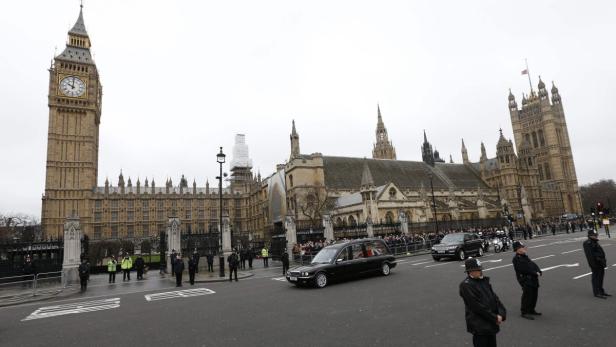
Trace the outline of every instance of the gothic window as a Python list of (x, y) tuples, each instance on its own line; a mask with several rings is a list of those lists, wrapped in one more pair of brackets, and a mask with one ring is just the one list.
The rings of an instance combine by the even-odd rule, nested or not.
[(117, 211), (113, 211), (111, 214), (111, 221), (118, 221), (118, 213)]
[(128, 221), (133, 221), (134, 219), (134, 212), (132, 211), (128, 211), (127, 213)]
[(394, 222), (394, 216), (392, 212), (390, 211), (388, 211), (385, 216), (386, 224), (393, 224)]
[(142, 236), (145, 237), (149, 236), (149, 225), (147, 224), (143, 224), (142, 227)]
[(530, 134), (525, 134), (525, 138), (528, 143), (530, 144), (531, 142)]
[(163, 209), (164, 207), (164, 201), (162, 200), (158, 200), (157, 203), (157, 208), (159, 209)]
[(540, 145), (543, 146), (541, 147), (545, 146), (545, 140), (543, 132), (543, 130), (539, 130), (538, 133)]
[(533, 147), (536, 148), (538, 147), (538, 144), (537, 133), (535, 132), (532, 133)]
[(349, 216), (348, 222), (350, 226), (356, 226), (357, 224), (357, 223), (354, 217), (352, 216), (353, 215)]
[(508, 165), (510, 163), (509, 156), (505, 156), (505, 160)]
[(127, 208), (129, 209), (133, 209), (134, 207), (134, 201), (132, 200), (128, 200), (127, 203)]
[(190, 210), (186, 210), (185, 214), (185, 218), (187, 219), (191, 219), (191, 212)]
[(176, 200), (172, 200), (172, 205), (171, 205), (173, 209), (174, 207), (174, 210), (177, 206), (177, 202)]
[(184, 205), (186, 209), (191, 209), (192, 205), (192, 201), (190, 200), (185, 200), (185, 201)]
[(293, 175), (289, 175), (289, 179), (290, 187), (293, 187)]
[(97, 209), (101, 209), (102, 207), (102, 200), (96, 200), (95, 203), (95, 208)]
[(142, 207), (143, 209), (147, 209), (149, 206), (149, 201), (147, 200), (143, 200), (142, 203)]
[(117, 209), (118, 207), (118, 200), (112, 200), (111, 203), (111, 208), (113, 209)]
[(532, 167), (532, 158), (528, 158), (527, 162), (528, 160), (528, 166), (531, 167)]
[(541, 165), (538, 166), (539, 172), (539, 178), (541, 181), (544, 180), (544, 175), (543, 166)]
[(392, 187), (391, 189), (390, 187), (389, 194), (389, 199), (393, 199), (392, 200), (396, 198), (396, 189)]
[(543, 164), (545, 165), (545, 175), (547, 180), (548, 178), (548, 180), (552, 178), (551, 175), (551, 173), (550, 168), (548, 163)]
[(149, 211), (145, 210), (142, 212), (143, 218), (144, 222), (145, 221), (149, 220)]
[(342, 219), (339, 217), (337, 218), (336, 218), (335, 222), (335, 226), (337, 227), (341, 227), (343, 223)]
[(201, 199), (202, 200), (199, 200), (198, 206), (200, 207), (204, 207), (205, 203), (205, 200)]
[(127, 237), (129, 238), (133, 238), (134, 236), (134, 227), (133, 225), (129, 225), (128, 227), (127, 225)]
[(111, 238), (113, 239), (117, 239), (118, 237), (118, 226), (112, 226), (111, 229)]
[(205, 218), (205, 214), (203, 209), (200, 209), (198, 212), (198, 217), (199, 219), (203, 219)]
[(94, 217), (95, 222), (100, 222), (102, 219), (102, 212), (95, 212), (94, 215), (95, 219)]

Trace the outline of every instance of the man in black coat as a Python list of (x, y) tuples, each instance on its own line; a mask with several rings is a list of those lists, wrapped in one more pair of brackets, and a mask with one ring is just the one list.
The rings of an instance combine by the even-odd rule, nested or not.
[(242, 249), (240, 252), (240, 269), (246, 269), (247, 254), (247, 250), (246, 248), (242, 248)]
[(81, 292), (85, 292), (87, 288), (87, 284), (89, 279), (90, 270), (88, 265), (86, 258), (82, 259), (81, 263), (78, 268), (79, 277), (80, 277)]
[(611, 295), (606, 293), (603, 288), (603, 284), (605, 269), (607, 263), (605, 253), (604, 251), (598, 242), (598, 235), (597, 231), (593, 229), (588, 229), (588, 239), (583, 244), (583, 248), (588, 262), (592, 272), (592, 287), (594, 296), (598, 298), (605, 299)]
[(208, 267), (208, 272), (212, 272), (214, 271), (213, 268), (214, 257), (212, 253), (210, 252), (206, 255)]
[(283, 276), (285, 276), (289, 268), (289, 255), (286, 249), (285, 249), (282, 254), (281, 259), (283, 267), (281, 268), (283, 268), (282, 273), (283, 271)]
[(176, 277), (176, 287), (181, 287), (182, 285), (182, 276), (184, 268), (184, 263), (182, 259), (180, 254), (176, 254), (176, 259), (173, 264), (173, 271)]
[(229, 281), (233, 281), (232, 280), (233, 273), (235, 276), (235, 281), (238, 281), (237, 274), (237, 270), (239, 261), (238, 256), (235, 250), (233, 250), (233, 252), (228, 256), (227, 260), (229, 267)]
[(198, 266), (195, 257), (192, 258), (191, 257), (188, 263), (189, 279), (190, 284), (193, 285), (194, 285), (195, 279), (195, 275), (197, 267)]
[(463, 298), (465, 305), (465, 315), (467, 327), (467, 331), (473, 334), (473, 345), (476, 347), (496, 347), (496, 335), (499, 331), (499, 327), (506, 319), (506, 309), (498, 297), (494, 292), (490, 284), (489, 277), (484, 277), (482, 273), (482, 267), (480, 261), (475, 258), (468, 258), (465, 263), (465, 270), (468, 276), (459, 286), (459, 294)]
[(145, 266), (145, 263), (141, 255), (137, 255), (137, 259), (135, 261), (135, 266), (137, 273), (137, 280), (142, 280)]
[(527, 255), (527, 248), (522, 242), (516, 241), (513, 245), (513, 249), (516, 254), (512, 260), (517, 279), (522, 288), (521, 309), (521, 317), (531, 320), (535, 320), (533, 316), (538, 316), (542, 314), (535, 310), (538, 296), (539, 281), (538, 277), (542, 275), (542, 271)]
[(196, 249), (193, 254), (193, 258), (195, 262), (196, 266), (196, 268), (195, 272), (198, 273), (200, 257), (199, 251), (198, 253)]
[(254, 252), (252, 248), (250, 246), (247, 251), (247, 257), (249, 269), (252, 269), (252, 264), (254, 257)]

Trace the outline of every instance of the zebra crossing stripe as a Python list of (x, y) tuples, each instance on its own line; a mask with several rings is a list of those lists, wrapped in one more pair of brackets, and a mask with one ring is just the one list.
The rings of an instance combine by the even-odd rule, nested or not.
[(215, 291), (205, 288), (200, 288), (196, 289), (192, 289), (176, 291), (166, 292), (161, 293), (149, 294), (144, 296), (147, 301), (153, 301), (169, 299), (180, 298), (192, 297), (206, 295), (215, 293)]
[(112, 299), (107, 299), (84, 302), (44, 307), (38, 309), (21, 321), (25, 321), (37, 319), (54, 317), (63, 315), (83, 313), (118, 308), (120, 307), (120, 298), (110, 298)]
[(277, 278), (272, 278), (272, 280), (284, 282), (288, 281), (286, 279), (286, 277), (275, 277)]

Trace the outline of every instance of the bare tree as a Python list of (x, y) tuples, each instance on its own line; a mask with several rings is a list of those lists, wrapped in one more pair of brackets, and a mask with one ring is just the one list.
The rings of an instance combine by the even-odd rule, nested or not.
[(0, 239), (24, 239), (29, 242), (33, 241), (36, 238), (41, 236), (37, 235), (35, 226), (41, 225), (38, 218), (34, 216), (21, 213), (0, 213)]
[(313, 188), (308, 189), (298, 208), (302, 215), (308, 219), (312, 227), (320, 227), (322, 223), (323, 215), (330, 211), (334, 208), (335, 202), (333, 198), (331, 198), (325, 188), (311, 187)]

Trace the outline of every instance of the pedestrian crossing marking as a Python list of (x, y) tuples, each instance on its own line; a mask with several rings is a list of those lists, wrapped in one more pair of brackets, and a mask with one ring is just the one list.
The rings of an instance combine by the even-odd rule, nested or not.
[(84, 302), (43, 307), (36, 310), (21, 321), (25, 321), (37, 319), (54, 317), (63, 315), (83, 313), (118, 308), (120, 307), (120, 298), (110, 298), (112, 299), (107, 299)]
[(287, 282), (286, 277), (275, 277), (277, 278), (272, 278), (272, 280), (280, 281), (282, 282), (286, 282), (286, 280)]
[(144, 296), (147, 301), (153, 301), (178, 298), (183, 298), (199, 296), (213, 294), (216, 292), (206, 288), (199, 288), (197, 289), (192, 289), (176, 291), (158, 293), (152, 294), (148, 294)]

